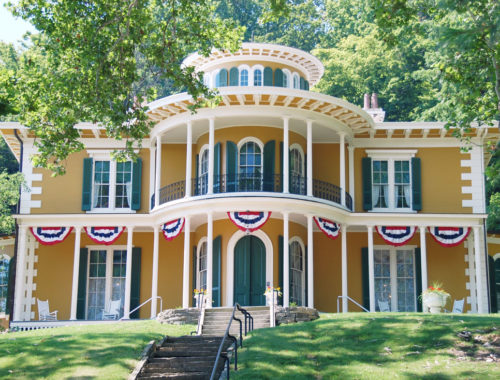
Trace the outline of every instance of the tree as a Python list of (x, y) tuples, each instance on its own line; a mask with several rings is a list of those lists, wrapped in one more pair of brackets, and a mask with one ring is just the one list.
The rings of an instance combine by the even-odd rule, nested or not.
[(16, 206), (19, 200), (19, 192), (20, 186), (22, 186), (24, 182), (23, 175), (19, 173), (9, 175), (5, 172), (1, 172), (0, 177), (0, 234), (11, 234), (14, 230), (15, 222), (11, 215), (14, 207)]
[(214, 99), (215, 93), (203, 85), (201, 73), (194, 73), (194, 68), (180, 66), (181, 60), (194, 51), (207, 56), (213, 48), (234, 50), (238, 47), (242, 31), (230, 20), (221, 20), (214, 16), (214, 7), (209, 0), (173, 0), (168, 2), (155, 0), (129, 0), (117, 2), (113, 0), (77, 1), (22, 0), (11, 8), (15, 14), (32, 23), (40, 32), (40, 36), (32, 39), (33, 46), (22, 55), (17, 80), (17, 104), (20, 114), (20, 121), (36, 135), (36, 143), (39, 153), (33, 160), (35, 165), (48, 168), (59, 174), (64, 173), (63, 161), (69, 154), (84, 149), (73, 126), (78, 122), (87, 121), (98, 123), (104, 127), (109, 137), (126, 141), (126, 149), (115, 154), (115, 158), (135, 157), (134, 149), (141, 147), (141, 141), (150, 131), (153, 123), (147, 118), (145, 102), (156, 98), (155, 81), (170, 81), (175, 88), (184, 88), (195, 99)]

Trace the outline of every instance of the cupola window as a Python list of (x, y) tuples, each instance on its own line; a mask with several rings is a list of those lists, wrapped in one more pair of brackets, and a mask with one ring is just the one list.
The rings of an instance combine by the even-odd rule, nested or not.
[(254, 86), (262, 86), (262, 71), (260, 69), (256, 69), (254, 72)]

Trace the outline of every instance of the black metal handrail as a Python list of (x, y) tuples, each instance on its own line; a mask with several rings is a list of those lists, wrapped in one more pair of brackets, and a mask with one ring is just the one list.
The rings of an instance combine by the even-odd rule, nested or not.
[[(217, 371), (217, 367), (221, 356), (222, 356), (222, 350), (226, 339), (229, 338), (235, 342), (235, 355), (234, 370), (237, 371), (237, 352), (238, 346), (237, 339), (229, 333), (233, 319), (239, 322), (240, 330), (240, 347), (242, 347), (242, 321), (238, 318), (235, 317), (236, 308), (245, 315), (245, 326), (247, 319), (247, 313), (251, 319), (251, 327), (253, 330), (253, 317), (249, 314), (247, 310), (243, 309), (238, 303), (235, 303), (233, 310), (224, 335), (221, 342), (216, 356), (214, 366), (211, 375), (210, 380), (214, 380)], [(228, 358), (226, 358), (227, 366), (227, 377), (229, 380), (229, 367)], [(247, 334), (246, 327), (245, 329), (245, 337)]]
[[(252, 174), (239, 173), (237, 174), (226, 174), (214, 176), (214, 182), (213, 193), (258, 192), (264, 192), (283, 193), (283, 180), (282, 175), (278, 174), (268, 175), (262, 173)], [(342, 189), (338, 186), (322, 180), (313, 179), (313, 196), (322, 199), (336, 203), (341, 205), (342, 195)], [(168, 185), (160, 189), (160, 195), (159, 204), (161, 204), (185, 197), (186, 191), (185, 181), (179, 181)], [(292, 174), (289, 178), (289, 193), (292, 194), (307, 196), (307, 177)], [(205, 175), (191, 180), (191, 194), (194, 196), (205, 195), (208, 191), (208, 176)], [(345, 204), (347, 209), (353, 211), (352, 197), (345, 191)], [(151, 208), (154, 208), (155, 195), (153, 194), (151, 201)]]

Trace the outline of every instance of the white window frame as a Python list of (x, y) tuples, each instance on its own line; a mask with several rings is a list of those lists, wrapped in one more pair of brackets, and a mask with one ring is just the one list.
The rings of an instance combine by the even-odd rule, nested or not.
[[(371, 171), (370, 175), (372, 176), (372, 189), (373, 187), (373, 161), (387, 161), (388, 165), (388, 208), (378, 208), (374, 207), (368, 212), (397, 212), (416, 213), (416, 211), (412, 209), (413, 203), (413, 193), (412, 170), (411, 159), (416, 156), (417, 150), (366, 150), (366, 155), (372, 159)], [(394, 162), (397, 161), (409, 161), (410, 189), (410, 203), (408, 208), (397, 208), (395, 204), (395, 177)]]
[(87, 319), (88, 313), (88, 304), (89, 284), (90, 270), (89, 272), (90, 264), (90, 251), (106, 251), (106, 264), (105, 297), (105, 302), (104, 309), (111, 300), (112, 287), (113, 251), (127, 251), (127, 245), (112, 245), (108, 246), (102, 245), (91, 245), (85, 247), (88, 249), (87, 262), (86, 290), (85, 309), (85, 319)]
[(261, 85), (256, 87), (260, 87), (264, 86), (264, 66), (262, 65), (253, 65), (252, 68), (251, 73), (252, 71), (251, 80), (251, 84), (249, 83), (250, 86), (255, 86), (254, 81), (254, 79), (255, 75), (254, 74), (256, 70), (260, 70), (261, 72)]
[[(253, 77), (252, 68), (249, 67), (251, 66), (245, 65), (239, 65), (238, 68), (238, 84), (239, 86), (246, 87), (253, 86)], [(248, 74), (248, 83), (246, 86), (242, 86), (241, 83), (241, 74), (242, 70), (247, 70)]]
[(301, 169), (300, 168), (301, 172), (300, 175), (303, 176), (305, 175), (305, 155), (302, 146), (299, 144), (295, 143), (291, 145), (290, 144), (289, 152), (291, 158), (291, 153), (294, 149), (298, 151), (301, 157), (302, 162)]
[[(207, 191), (202, 193), (201, 189), (202, 189), (201, 183), (202, 183), (201, 177), (202, 179), (202, 169), (203, 155), (207, 152), (209, 151), (209, 146), (208, 144), (204, 144), (201, 148), (198, 158), (198, 173), (197, 173), (200, 183), (200, 194), (197, 195), (203, 195), (207, 194), (208, 190), (208, 170), (207, 173), (207, 180), (206, 187)], [(207, 162), (209, 166), (209, 157), (207, 157)]]
[[(374, 245), (373, 249), (375, 256), (375, 251), (380, 250), (384, 250), (389, 251), (390, 257), (390, 273), (391, 295), (391, 302), (390, 307), (391, 311), (397, 312), (398, 299), (397, 284), (397, 266), (396, 251), (399, 250), (411, 251), (413, 255), (414, 291), (415, 291), (414, 304), (414, 311), (417, 312), (417, 306), (418, 296), (416, 286), (417, 277), (416, 266), (416, 260), (415, 249), (418, 247), (415, 245), (406, 245), (397, 247), (393, 246), (385, 245)], [(375, 283), (375, 276), (374, 281)]]
[[(302, 271), (301, 276), (302, 286), (301, 293), (302, 305), (297, 305), (300, 306), (305, 306), (306, 301), (305, 296), (305, 286), (306, 288), (305, 280), (306, 262), (305, 264), (306, 258), (306, 253), (305, 246), (301, 238), (297, 236), (295, 236), (290, 239), (289, 240), (289, 256), (291, 253), (291, 247), (292, 243), (297, 242), (298, 242), (302, 251)], [(289, 285), (289, 289), (291, 289), (291, 278), (289, 278), (290, 283)], [(289, 263), (291, 263), (290, 257), (289, 259)]]
[(292, 79), (292, 75), (291, 71), (285, 68), (286, 69), (282, 69), (283, 73), (283, 77), (287, 79), (287, 85), (283, 87), (287, 88), (291, 88), (292, 87), (292, 83), (291, 77)]
[[(111, 151), (104, 151), (100, 150), (96, 151), (92, 150), (88, 150), (89, 157), (93, 159), (92, 163), (91, 192), (91, 210), (86, 213), (136, 213), (136, 210), (132, 210), (130, 204), (128, 208), (115, 208), (116, 186), (116, 178), (117, 162), (111, 158)], [(98, 161), (110, 161), (109, 184), (109, 208), (93, 208), (94, 200), (94, 182), (95, 162)], [(133, 183), (133, 162), (131, 161), (131, 180)]]
[(257, 144), (259, 146), (261, 153), (261, 163), (260, 167), (261, 169), (261, 173), (263, 173), (263, 162), (264, 156), (263, 158), (264, 150), (264, 144), (258, 138), (254, 137), (246, 137), (239, 141), (237, 145), (238, 151), (238, 176), (241, 172), (240, 171), (240, 151), (243, 145), (244, 145), (249, 142), (253, 142)]
[[(299, 77), (298, 73), (294, 72), (292, 76), (292, 82), (290, 87), (294, 89), (300, 89), (300, 75)], [(295, 81), (297, 81), (297, 86), (295, 86)]]
[[(199, 266), (200, 261), (200, 257), (201, 249), (203, 244), (209, 244), (207, 243), (208, 241), (206, 236), (200, 239), (197, 245), (196, 264), (196, 289), (200, 290), (201, 284), (201, 277), (200, 264)], [(208, 279), (208, 245), (207, 248), (207, 270), (206, 268), (207, 276), (207, 281)]]

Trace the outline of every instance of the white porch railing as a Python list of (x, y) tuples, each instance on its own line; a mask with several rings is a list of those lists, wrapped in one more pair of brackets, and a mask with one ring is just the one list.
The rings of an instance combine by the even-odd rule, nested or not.
[(340, 305), (339, 303), (340, 299), (345, 298), (349, 301), (353, 302), (353, 303), (364, 311), (367, 312), (369, 312), (369, 310), (364, 307), (356, 301), (348, 296), (343, 296), (341, 295), (337, 297), (337, 313), (339, 313)]

